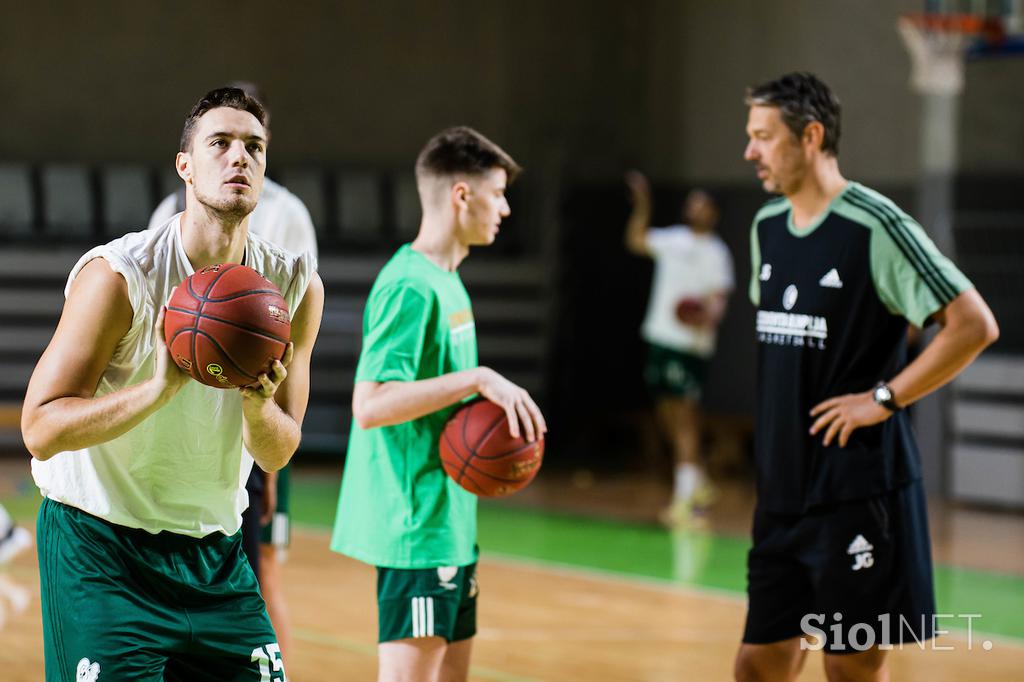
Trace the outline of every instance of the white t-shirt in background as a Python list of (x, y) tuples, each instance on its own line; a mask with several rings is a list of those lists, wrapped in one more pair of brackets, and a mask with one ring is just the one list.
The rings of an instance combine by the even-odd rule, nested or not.
[[(308, 210), (301, 200), (284, 187), (269, 178), (265, 178), (260, 197), (256, 207), (249, 217), (249, 232), (255, 234), (289, 252), (298, 255), (309, 251), (316, 260), (318, 252), (315, 228)], [(165, 198), (158, 206), (150, 218), (149, 229), (162, 225), (182, 210), (179, 206), (179, 193), (173, 193)]]
[(652, 289), (642, 329), (642, 337), (650, 343), (708, 358), (713, 354), (716, 340), (716, 330), (685, 325), (676, 317), (676, 306), (682, 298), (701, 298), (713, 293), (730, 291), (734, 286), (733, 264), (729, 249), (715, 233), (698, 233), (683, 225), (674, 225), (669, 227), (648, 229), (646, 237), (646, 245), (654, 261)]

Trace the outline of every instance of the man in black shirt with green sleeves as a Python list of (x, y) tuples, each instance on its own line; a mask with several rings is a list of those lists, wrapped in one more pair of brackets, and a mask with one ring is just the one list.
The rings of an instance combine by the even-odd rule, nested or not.
[[(939, 252), (920, 226), (889, 199), (842, 176), (837, 163), (841, 105), (826, 85), (809, 73), (794, 73), (749, 89), (746, 159), (754, 164), (764, 190), (782, 195), (766, 203), (754, 219), (751, 236), (752, 272), (749, 295), (757, 308), (758, 398), (755, 444), (758, 500), (753, 523), (754, 544), (748, 558), (748, 617), (735, 671), (738, 680), (794, 680), (809, 648), (825, 648), (825, 671), (830, 680), (887, 680), (886, 649), (933, 637), (935, 612), (930, 551), (920, 460), (909, 420), (903, 408), (950, 381), (998, 336), (998, 327), (986, 303), (959, 270)], [(907, 322), (923, 327), (935, 321), (941, 328), (930, 345), (909, 365), (906, 361)]]

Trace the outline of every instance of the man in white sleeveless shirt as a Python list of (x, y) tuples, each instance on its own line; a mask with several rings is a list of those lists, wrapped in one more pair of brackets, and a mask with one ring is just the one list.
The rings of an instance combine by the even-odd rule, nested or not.
[[(254, 466), (246, 484), (250, 506), (242, 513), (242, 538), (243, 548), (256, 575), (283, 655), (287, 655), (291, 645), (291, 619), (283, 587), (282, 566), (290, 541), (290, 464), (277, 472), (265, 472)], [(258, 204), (248, 218), (249, 231), (290, 253), (299, 255), (308, 252), (317, 258), (318, 250), (316, 232), (309, 211), (300, 199), (286, 188), (267, 177), (264, 181)], [(162, 200), (151, 216), (148, 229), (158, 229), (185, 209), (185, 186)], [(227, 86), (239, 88), (259, 101), (264, 108), (265, 116), (264, 126), (269, 139), (271, 114), (264, 96), (255, 84), (247, 81), (233, 81)]]
[[(22, 433), (33, 460), (33, 475), (44, 497), (37, 525), (47, 680), (99, 679), (144, 681), (173, 680), (285, 680), (284, 667), (256, 580), (243, 554), (238, 530), (247, 500), (244, 483), (254, 462), (269, 472), (285, 466), (297, 447), (308, 398), (310, 357), (322, 314), (323, 288), (311, 255), (291, 256), (249, 232), (247, 223), (262, 188), (266, 162), (265, 116), (261, 104), (236, 88), (222, 88), (206, 94), (187, 116), (175, 168), (186, 185), (186, 211), (158, 229), (129, 234), (86, 253), (70, 273), (61, 320), (30, 381), (23, 410)], [(259, 387), (220, 391), (194, 382), (175, 365), (163, 342), (163, 307), (175, 286), (196, 270), (218, 263), (245, 263), (278, 285), (292, 312), (292, 342), (284, 359), (260, 377)]]

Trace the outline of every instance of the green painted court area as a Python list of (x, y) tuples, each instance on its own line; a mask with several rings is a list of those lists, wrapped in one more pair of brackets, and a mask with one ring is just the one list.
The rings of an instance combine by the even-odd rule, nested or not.
[[(742, 599), (745, 593), (745, 560), (749, 539), (698, 531), (671, 533), (656, 527), (528, 510), (486, 501), (479, 508), (479, 542), (485, 554), (499, 555), (546, 565), (573, 568), (618, 576), (729, 594)], [(938, 565), (935, 574), (939, 613), (952, 616), (939, 622), (940, 627), (962, 625), (965, 621), (952, 615), (980, 614), (972, 620), (975, 631), (1024, 640), (1024, 577)], [(293, 476), (292, 503), (293, 523), (328, 530), (333, 523), (339, 485), (338, 477)], [(38, 493), (28, 477), (18, 485), (18, 494), (3, 501), (13, 516), (26, 524), (32, 523), (39, 503)]]
[[(746, 554), (750, 539), (698, 531), (674, 533), (655, 527), (520, 509), (505, 504), (484, 502), (479, 509), (479, 538), (482, 551), (535, 562), (615, 574), (624, 578), (633, 577), (689, 587), (731, 593), (741, 598), (745, 595)], [(1024, 577), (940, 565), (935, 568), (936, 592), (939, 613), (952, 615), (981, 614), (972, 624), (979, 632), (1024, 639)], [(300, 479), (295, 482), (292, 501), (293, 522), (328, 529), (333, 523), (339, 481)], [(965, 619), (939, 619), (939, 627), (963, 626)]]

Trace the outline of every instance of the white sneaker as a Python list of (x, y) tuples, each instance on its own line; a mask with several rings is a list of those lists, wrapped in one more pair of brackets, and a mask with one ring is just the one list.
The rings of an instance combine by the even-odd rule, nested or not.
[(32, 546), (33, 542), (31, 533), (26, 529), (19, 526), (15, 526), (6, 537), (0, 540), (0, 564), (6, 563), (22, 551)]

